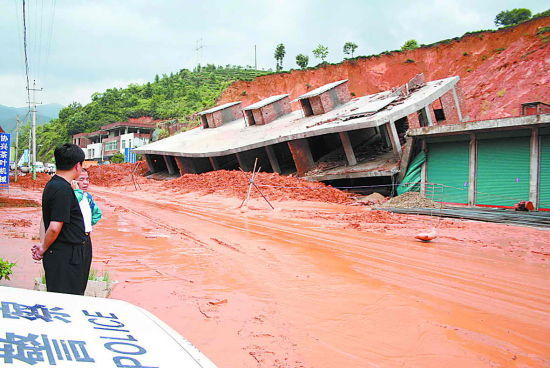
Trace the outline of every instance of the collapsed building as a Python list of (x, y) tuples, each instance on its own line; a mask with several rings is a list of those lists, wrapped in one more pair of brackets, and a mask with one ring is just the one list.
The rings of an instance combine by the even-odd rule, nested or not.
[[(461, 120), (460, 99), (457, 89), (458, 76), (426, 83), (420, 74), (405, 85), (393, 90), (351, 99), (346, 79), (322, 86), (291, 101), (288, 94), (272, 96), (243, 108), (240, 102), (232, 102), (201, 112), (202, 127), (178, 134), (140, 147), (134, 151), (144, 155), (151, 173), (164, 172), (171, 175), (180, 175), (188, 173), (201, 173), (218, 169), (251, 171), (256, 160), (263, 171), (297, 175), (310, 180), (324, 181), (342, 179), (373, 177), (392, 177), (405, 168), (408, 160), (400, 160), (405, 150), (405, 133), (409, 127), (434, 125), (438, 122), (452, 123)], [(300, 109), (292, 112), (291, 103), (299, 103)]]
[[(218, 106), (199, 113), (202, 126), (138, 148), (135, 152), (144, 155), (150, 172), (166, 176), (176, 176), (222, 169), (252, 171), (256, 162), (262, 171), (297, 175), (308, 180), (330, 182), (361, 179), (367, 183), (397, 183), (407, 181), (400, 191), (417, 190), (437, 201), (456, 204), (498, 206), (509, 207), (522, 200), (530, 200), (539, 208), (550, 207), (550, 147), (549, 116), (543, 103), (524, 104), (522, 112), (533, 115), (494, 121), (464, 122), (459, 77), (453, 77), (427, 82), (421, 73), (401, 87), (371, 95), (353, 98), (348, 89), (348, 80), (341, 80), (322, 86), (292, 100), (288, 94), (272, 96), (245, 107), (238, 101)], [(293, 112), (291, 103), (300, 107)]]

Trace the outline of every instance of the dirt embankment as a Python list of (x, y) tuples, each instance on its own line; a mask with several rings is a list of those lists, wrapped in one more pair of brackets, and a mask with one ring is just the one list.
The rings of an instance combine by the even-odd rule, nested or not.
[[(550, 17), (543, 17), (503, 30), (466, 35), (459, 40), (409, 51), (369, 58), (364, 58), (304, 71), (299, 70), (260, 77), (251, 82), (239, 81), (234, 83), (225, 90), (218, 103), (221, 104), (233, 101), (242, 101), (245, 106), (267, 97), (282, 93), (289, 93), (292, 99), (324, 84), (343, 79), (349, 79), (349, 89), (356, 97), (375, 93), (401, 85), (418, 73), (424, 73), (428, 81), (454, 76), (460, 76), (464, 99), (465, 117), (470, 120), (476, 120), (520, 115), (520, 103), (539, 101), (548, 102), (548, 85), (550, 81), (548, 70), (549, 61), (547, 48), (550, 37), (550, 32), (536, 34), (544, 27), (550, 26)], [(292, 109), (300, 109), (299, 104), (293, 102)]]

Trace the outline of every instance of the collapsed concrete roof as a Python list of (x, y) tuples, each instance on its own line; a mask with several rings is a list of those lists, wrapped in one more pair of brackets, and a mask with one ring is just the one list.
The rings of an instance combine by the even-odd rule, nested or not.
[[(299, 110), (283, 116), (266, 125), (245, 126), (244, 118), (224, 124), (216, 129), (208, 129), (198, 128), (175, 135), (171, 137), (139, 147), (134, 152), (141, 154), (152, 154), (191, 157), (216, 157), (245, 151), (273, 144), (304, 138), (327, 134), (380, 126), (390, 121), (395, 121), (417, 111), (439, 98), (454, 87), (459, 81), (459, 77), (452, 77), (429, 82), (411, 92), (408, 96), (404, 98), (391, 91), (387, 91), (354, 99), (325, 114), (313, 116), (303, 117), (303, 112)], [(259, 108), (289, 95), (274, 96), (250, 106), (245, 109)]]

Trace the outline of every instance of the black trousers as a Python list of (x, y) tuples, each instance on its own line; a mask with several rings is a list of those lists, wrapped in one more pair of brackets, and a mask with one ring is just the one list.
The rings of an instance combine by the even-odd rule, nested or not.
[(92, 255), (92, 244), (90, 236), (86, 236), (85, 242), (78, 244), (57, 244), (54, 242), (46, 252), (43, 258), (43, 264), (45, 272), (47, 291), (80, 295), (84, 295), (86, 288), (91, 265)]

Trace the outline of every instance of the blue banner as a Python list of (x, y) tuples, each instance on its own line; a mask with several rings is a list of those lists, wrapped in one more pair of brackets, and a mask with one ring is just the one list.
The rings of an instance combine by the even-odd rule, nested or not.
[(134, 153), (132, 148), (125, 148), (124, 151), (124, 162), (127, 163), (135, 163), (136, 161), (136, 154)]
[(0, 133), (0, 189), (9, 189), (9, 182), (10, 160), (10, 134), (6, 133)]

